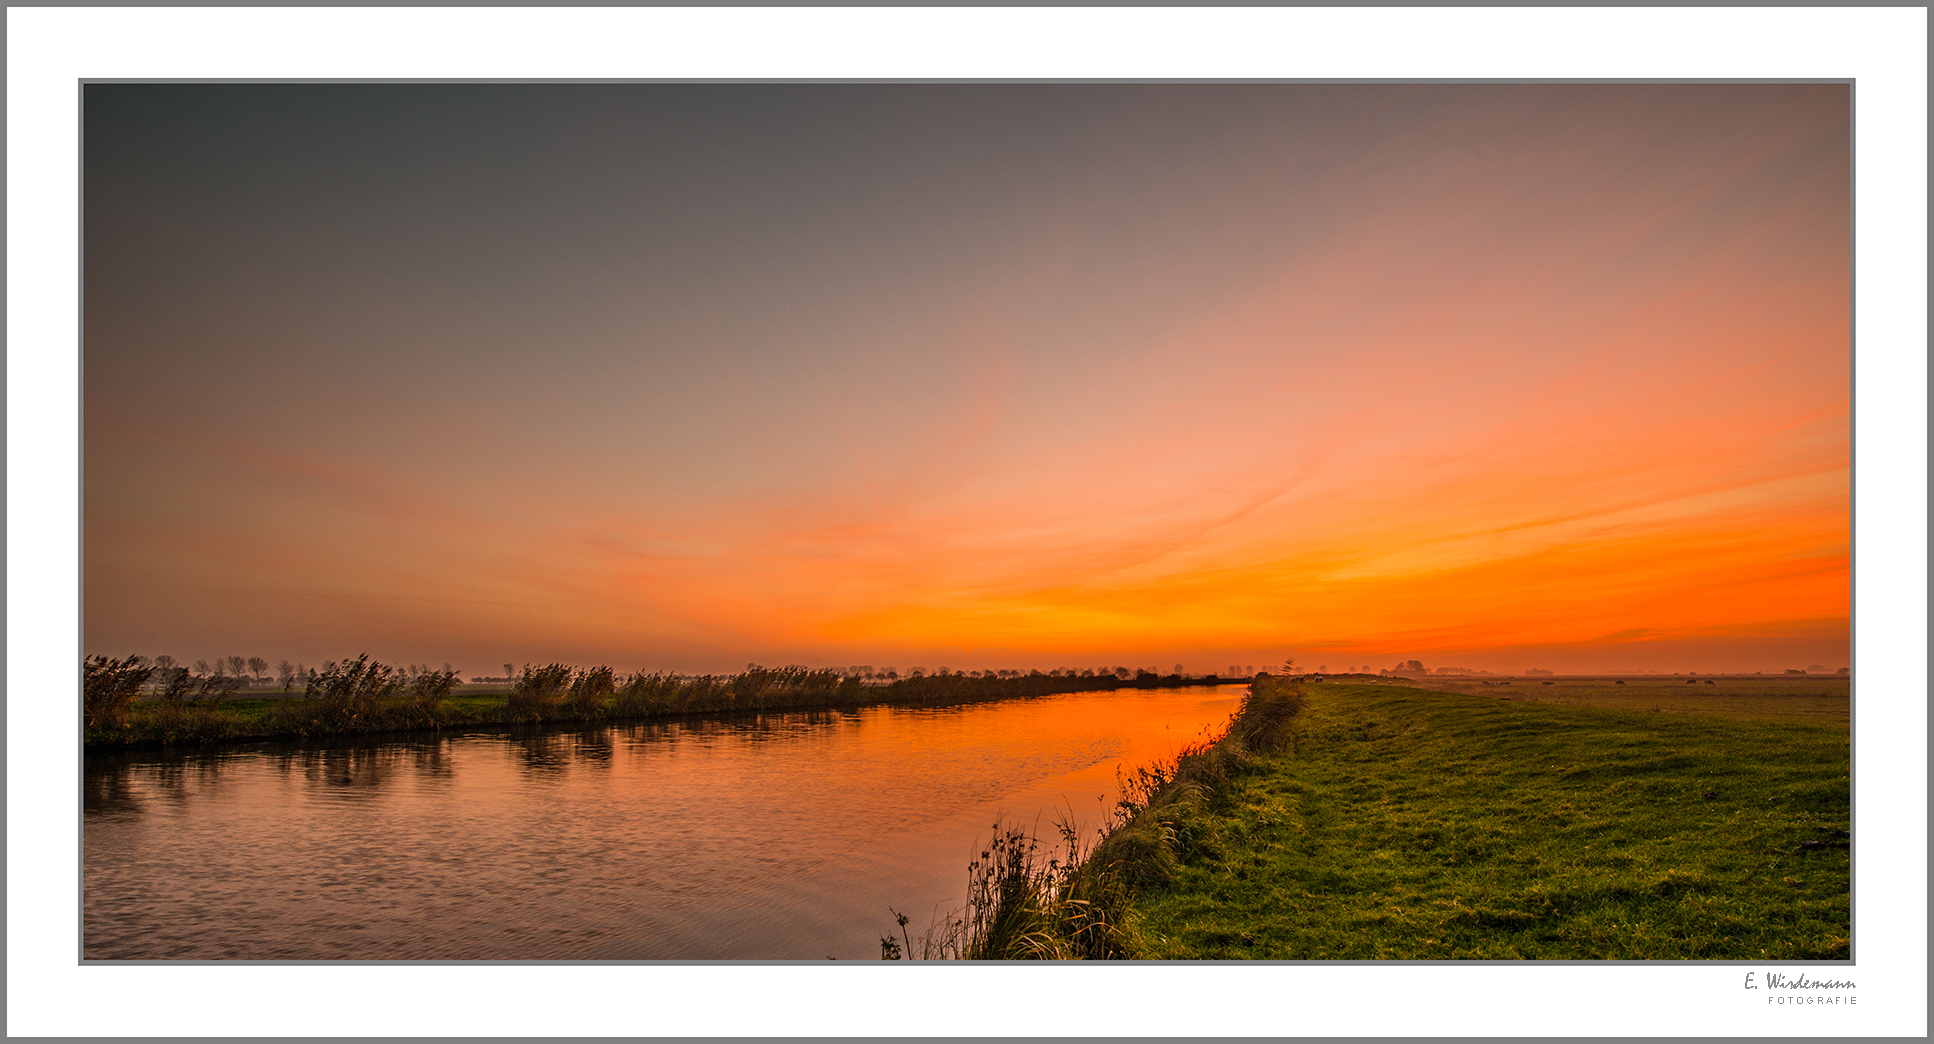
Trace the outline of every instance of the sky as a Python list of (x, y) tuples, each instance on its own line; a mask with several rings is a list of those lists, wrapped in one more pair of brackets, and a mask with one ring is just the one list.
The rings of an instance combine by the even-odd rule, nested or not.
[(449, 662), (468, 675), (550, 660), (648, 670), (731, 671), (751, 662), (949, 668), (1387, 666), (1403, 659), (1500, 671), (1763, 671), (1848, 664), (1850, 515), (1849, 89), (1845, 84), (89, 85), (84, 89), (83, 642), (88, 653)]

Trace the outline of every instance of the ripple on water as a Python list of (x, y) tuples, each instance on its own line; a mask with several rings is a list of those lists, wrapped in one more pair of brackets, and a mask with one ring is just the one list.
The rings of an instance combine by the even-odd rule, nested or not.
[(962, 898), (966, 861), (997, 813), (1014, 822), (1050, 824), (1060, 808), (1093, 825), (1113, 802), (1113, 769), (1154, 762), (1228, 719), (1241, 686), (1144, 692), (1092, 693), (955, 708), (782, 715), (580, 729), (533, 729), (304, 746), (267, 744), (187, 756), (88, 755), (84, 783), (84, 945), (87, 959), (817, 959), (875, 957), (893, 907), (914, 916), (913, 930)]

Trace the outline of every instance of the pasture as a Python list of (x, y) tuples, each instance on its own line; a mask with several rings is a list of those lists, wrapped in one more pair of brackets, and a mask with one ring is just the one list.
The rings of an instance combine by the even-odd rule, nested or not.
[(1432, 677), (1413, 680), (1418, 688), (1483, 695), (1506, 700), (1645, 713), (1689, 714), (1742, 720), (1847, 726), (1851, 716), (1851, 686), (1847, 676), (1700, 675), (1696, 676), (1657, 676), (1521, 677), (1490, 679), (1467, 676)]
[(1851, 798), (1845, 698), (1813, 680), (1686, 685), (1684, 678), (1618, 686), (1612, 680), (1518, 679), (1509, 687), (1312, 683), (1293, 749), (1259, 759), (1255, 772), (1234, 778), (1195, 822), (1173, 824), (1176, 835), (1195, 839), (1172, 879), (1138, 898), (1130, 915), (1144, 958), (1283, 959), (1844, 960), (1850, 958)]

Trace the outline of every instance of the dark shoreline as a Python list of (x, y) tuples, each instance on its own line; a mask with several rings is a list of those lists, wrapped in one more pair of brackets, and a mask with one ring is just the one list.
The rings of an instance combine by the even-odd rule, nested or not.
[(478, 694), (459, 707), (454, 699), (429, 712), (406, 717), (407, 707), (400, 703), (381, 708), (384, 712), (350, 724), (302, 721), (300, 728), (274, 724), (277, 710), (298, 712), (311, 702), (300, 695), (235, 698), (241, 703), (270, 705), (263, 713), (251, 715), (214, 701), (191, 705), (168, 720), (156, 701), (144, 700), (122, 729), (84, 729), (85, 752), (215, 748), (235, 744), (358, 737), (434, 735), (445, 731), (550, 725), (579, 726), (702, 719), (732, 719), (768, 713), (848, 712), (878, 707), (935, 708), (1076, 693), (1244, 684), (1252, 679), (1143, 674), (1133, 678), (1030, 675), (1011, 678), (975, 678), (962, 675), (938, 675), (902, 679), (883, 685), (844, 684), (830, 691), (774, 689), (750, 693), (731, 684), (745, 675), (724, 679), (707, 694), (714, 698), (701, 704), (618, 712), (612, 703), (592, 709), (559, 705), (538, 714), (512, 714), (509, 693)]

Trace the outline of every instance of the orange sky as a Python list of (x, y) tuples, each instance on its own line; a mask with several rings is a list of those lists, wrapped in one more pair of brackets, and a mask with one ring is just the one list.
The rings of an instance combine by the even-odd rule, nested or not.
[(1843, 85), (1404, 86), (130, 87), (87, 87), (85, 644), (88, 652), (452, 661), (468, 674), (550, 658), (673, 671), (737, 669), (747, 662), (976, 667), (1389, 664), (1402, 658), (1496, 670), (1769, 670), (1849, 662), (1849, 90)]

